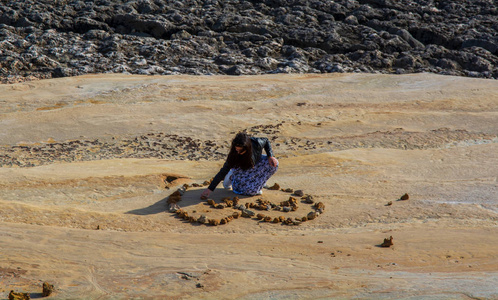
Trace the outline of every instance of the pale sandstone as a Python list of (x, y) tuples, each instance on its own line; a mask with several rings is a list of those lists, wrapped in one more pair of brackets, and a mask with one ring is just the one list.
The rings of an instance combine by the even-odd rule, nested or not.
[[(419, 74), (398, 76), (354, 74), (328, 75), (282, 75), (227, 77), (93, 75), (0, 86), (1, 118), (0, 144), (4, 146), (96, 138), (106, 140), (157, 132), (213, 141), (225, 147), (235, 131), (271, 124), (260, 136), (276, 136), (273, 145), (281, 167), (268, 184), (302, 191), (327, 207), (316, 219), (293, 226), (258, 221), (256, 217), (235, 219), (217, 226), (191, 224), (168, 212), (167, 197), (185, 183), (201, 183), (215, 175), (222, 160), (109, 159), (41, 164), (30, 168), (0, 167), (0, 298), (6, 298), (10, 290), (41, 293), (41, 281), (55, 285), (54, 298), (89, 299), (167, 298), (182, 299), (295, 299), (337, 298), (382, 299), (408, 298), (439, 299), (498, 298), (498, 191), (497, 187), (498, 145), (498, 81)], [(204, 187), (189, 187), (178, 204), (190, 216), (223, 219), (238, 209), (213, 209), (198, 198)], [(300, 218), (311, 212), (311, 205), (301, 201), (296, 212), (264, 211), (265, 216)], [(277, 190), (264, 190), (262, 197), (276, 204), (289, 199), (290, 194)], [(211, 197), (218, 203), (234, 194), (219, 187)], [(181, 181), (165, 189), (165, 173), (181, 177)], [(393, 235), (393, 245), (389, 248), (379, 247), (383, 240)], [(405, 192), (410, 195), (407, 201), (397, 201)], [(258, 199), (240, 199), (240, 205)]]

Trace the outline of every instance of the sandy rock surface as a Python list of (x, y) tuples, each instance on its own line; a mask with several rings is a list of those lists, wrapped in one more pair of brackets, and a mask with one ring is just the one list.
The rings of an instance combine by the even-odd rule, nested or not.
[[(0, 86), (0, 298), (6, 298), (11, 290), (31, 293), (32, 297), (40, 297), (43, 281), (55, 285), (53, 299), (187, 299), (305, 299), (328, 298), (389, 299), (498, 299), (498, 289), (498, 81), (490, 80), (421, 74), (407, 75), (336, 74), (332, 75), (277, 75), (229, 77), (89, 75)], [(270, 223), (256, 218), (240, 218), (223, 225), (211, 226), (186, 222), (167, 210), (167, 197), (184, 184), (190, 185), (178, 205), (192, 215), (220, 218), (235, 211), (231, 208), (215, 209), (199, 199), (203, 182), (213, 177), (222, 164), (233, 134), (241, 130), (270, 139), (281, 166), (267, 184), (301, 191), (326, 205), (324, 213), (297, 226)], [(287, 200), (293, 193), (265, 189), (262, 196), (240, 198), (242, 204), (260, 199), (276, 203)], [(301, 199), (296, 212), (256, 211), (270, 216), (303, 217), (313, 209)], [(219, 187), (211, 196), (218, 203), (234, 194)], [(391, 235), (394, 241), (392, 247), (379, 247)], [(178, 178), (170, 182), (164, 180), (170, 176)], [(399, 200), (407, 192), (408, 200)]]

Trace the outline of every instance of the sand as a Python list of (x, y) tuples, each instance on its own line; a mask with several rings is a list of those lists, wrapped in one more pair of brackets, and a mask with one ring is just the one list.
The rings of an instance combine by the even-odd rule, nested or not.
[[(0, 85), (0, 271), (0, 298), (5, 300), (11, 290), (30, 293), (33, 298), (40, 297), (43, 281), (55, 285), (54, 299), (454, 299), (498, 299), (498, 81), (426, 74), (398, 75), (336, 74), (326, 75), (205, 76), (164, 76), (94, 75)], [(220, 227), (188, 223), (168, 211), (167, 197), (184, 184), (191, 185), (178, 204), (192, 214), (217, 218), (234, 212), (231, 208), (213, 209), (199, 199), (203, 182), (213, 177), (222, 164), (232, 136), (242, 130), (271, 139), (280, 170), (267, 183), (302, 191), (327, 207), (318, 218), (295, 226), (262, 222), (254, 218), (240, 218)], [(262, 196), (242, 197), (241, 202), (254, 202), (259, 198), (277, 203), (288, 199), (292, 193), (264, 189)], [(312, 208), (301, 202), (297, 211), (285, 215), (293, 218), (306, 215)], [(235, 194), (220, 187), (211, 196), (218, 202)], [(386, 249), (378, 246), (392, 235), (394, 245)], [(169, 175), (180, 178), (170, 183), (163, 181)], [(276, 217), (283, 213), (272, 211), (264, 213)], [(398, 201), (407, 192), (409, 200)]]

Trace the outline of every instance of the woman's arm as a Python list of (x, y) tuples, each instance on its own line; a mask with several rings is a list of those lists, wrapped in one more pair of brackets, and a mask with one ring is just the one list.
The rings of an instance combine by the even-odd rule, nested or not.
[(261, 138), (262, 141), (263, 139), (263, 145), (262, 145), (268, 157), (274, 157), (270, 141), (266, 138)]
[(226, 161), (223, 166), (215, 176), (212, 181), (208, 188), (210, 191), (214, 191), (219, 183), (223, 180), (230, 170), (230, 167), (227, 161)]
[(275, 167), (278, 166), (278, 161), (273, 155), (273, 153), (270, 141), (266, 138), (261, 138), (262, 142), (263, 140), (263, 145), (262, 145), (268, 157), (268, 160), (271, 166)]

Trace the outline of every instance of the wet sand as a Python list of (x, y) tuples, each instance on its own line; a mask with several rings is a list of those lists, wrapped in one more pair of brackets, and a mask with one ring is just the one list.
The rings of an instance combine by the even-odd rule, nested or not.
[[(319, 298), (404, 299), (498, 299), (498, 189), (497, 185), (498, 145), (498, 81), (423, 74), (403, 75), (334, 74), (330, 75), (282, 75), (227, 77), (93, 75), (0, 86), (1, 127), (0, 138), (0, 298), (7, 298), (10, 289), (40, 296), (42, 282), (50, 282), (56, 289), (53, 299), (160, 299), (314, 299)], [(240, 129), (270, 139), (281, 166), (267, 184), (302, 190), (327, 207), (321, 216), (296, 226), (263, 222), (254, 218), (239, 218), (219, 227), (188, 223), (168, 211), (167, 196), (186, 183), (190, 186), (178, 204), (191, 214), (218, 218), (236, 211), (232, 208), (214, 209), (199, 199), (203, 182), (211, 178), (222, 164), (230, 140)], [(242, 197), (241, 203), (254, 202), (259, 198), (276, 203), (289, 199), (291, 192), (265, 190), (261, 197)], [(306, 216), (311, 206), (302, 202), (296, 211), (284, 214), (292, 218)], [(235, 195), (219, 187), (211, 196), (216, 201)], [(379, 247), (383, 240), (393, 235), (393, 247)], [(163, 181), (168, 175), (180, 178), (170, 183)], [(271, 211), (264, 214), (276, 217), (284, 213)], [(398, 201), (407, 192), (409, 200)]]

